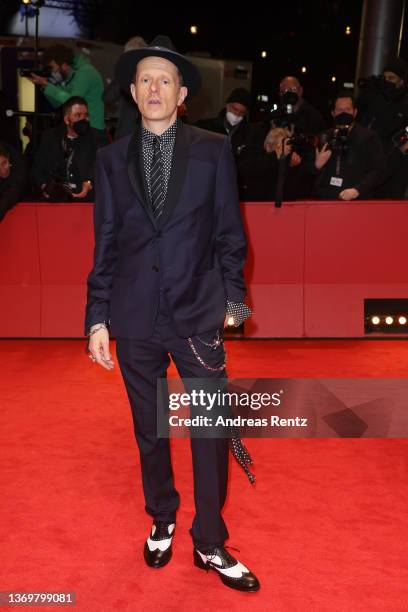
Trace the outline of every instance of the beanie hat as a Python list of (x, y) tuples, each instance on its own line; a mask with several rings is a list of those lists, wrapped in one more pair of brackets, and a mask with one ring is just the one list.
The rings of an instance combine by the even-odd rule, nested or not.
[(407, 69), (407, 65), (405, 61), (401, 58), (394, 58), (387, 62), (382, 72), (388, 71), (393, 73), (399, 76), (402, 80), (406, 80)]
[(243, 88), (238, 88), (233, 90), (227, 98), (226, 103), (239, 103), (249, 109), (251, 104), (251, 94), (247, 89)]

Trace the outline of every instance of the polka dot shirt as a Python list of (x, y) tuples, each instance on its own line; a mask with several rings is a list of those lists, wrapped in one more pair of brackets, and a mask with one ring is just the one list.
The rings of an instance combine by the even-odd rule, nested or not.
[(163, 167), (164, 191), (164, 195), (166, 196), (169, 179), (171, 171), (173, 154), (177, 127), (177, 119), (165, 132), (158, 136), (148, 130), (142, 125), (142, 135), (141, 133), (142, 147), (142, 153), (143, 163), (149, 194), (149, 199), (151, 199), (151, 188), (150, 173), (153, 154), (153, 141), (157, 136), (159, 143), (161, 152)]

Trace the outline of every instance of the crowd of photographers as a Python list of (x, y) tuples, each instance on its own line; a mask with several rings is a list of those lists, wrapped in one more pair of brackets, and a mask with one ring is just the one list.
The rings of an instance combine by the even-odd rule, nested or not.
[[(251, 102), (250, 92), (243, 88), (235, 89), (228, 97), (224, 106), (216, 117), (204, 118), (196, 123), (198, 127), (228, 135), (236, 162), (240, 196), (243, 201), (290, 201), (302, 199), (332, 200), (379, 199), (408, 199), (408, 102), (407, 65), (397, 58), (385, 65), (382, 75), (371, 77), (360, 82), (358, 99), (354, 99), (350, 90), (339, 91), (332, 105), (330, 125), (304, 97), (302, 85), (294, 75), (282, 78), (278, 94), (279, 102), (266, 114), (264, 121), (250, 122)], [(57, 45), (46, 50), (45, 59), (50, 75), (32, 74), (26, 75), (42, 89), (43, 94), (54, 107), (61, 110), (61, 124), (44, 131), (35, 150), (30, 144), (23, 154), (5, 140), (0, 140), (0, 220), (15, 203), (24, 198), (69, 202), (92, 201), (94, 197), (93, 172), (97, 149), (109, 143), (110, 139), (124, 136), (132, 130), (138, 114), (137, 109), (113, 80), (104, 91), (101, 77), (93, 66), (62, 45)], [(117, 131), (110, 135), (103, 125), (104, 106), (114, 94), (121, 103)], [(126, 50), (147, 44), (139, 36), (127, 42)], [(180, 111), (180, 119), (188, 122), (188, 109), (184, 106)], [(32, 125), (27, 120), (26, 133), (31, 135)]]

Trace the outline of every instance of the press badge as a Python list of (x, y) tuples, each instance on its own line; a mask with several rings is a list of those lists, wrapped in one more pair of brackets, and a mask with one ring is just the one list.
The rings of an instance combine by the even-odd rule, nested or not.
[(341, 187), (343, 182), (343, 179), (340, 177), (334, 177), (332, 176), (330, 180), (330, 185), (338, 187)]

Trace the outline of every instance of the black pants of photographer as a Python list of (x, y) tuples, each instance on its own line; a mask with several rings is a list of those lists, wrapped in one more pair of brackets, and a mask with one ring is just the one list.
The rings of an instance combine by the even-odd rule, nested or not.
[[(116, 352), (131, 406), (136, 439), (139, 449), (146, 511), (158, 521), (174, 522), (181, 499), (174, 485), (171, 461), (169, 438), (157, 438), (157, 378), (165, 378), (170, 361), (170, 354), (182, 378), (226, 378), (225, 368), (215, 372), (204, 367), (195, 356), (187, 340), (175, 335), (165, 305), (161, 303), (153, 335), (147, 340), (116, 338)], [(229, 446), (227, 438), (191, 438), (194, 484), (195, 514), (190, 532), (194, 545), (204, 553), (216, 546), (222, 546), (229, 536), (221, 511), (226, 499), (228, 475)], [(210, 348), (193, 337), (193, 341), (199, 349), (201, 358), (213, 368), (220, 368), (225, 361), (224, 346), (221, 342), (215, 350)]]

